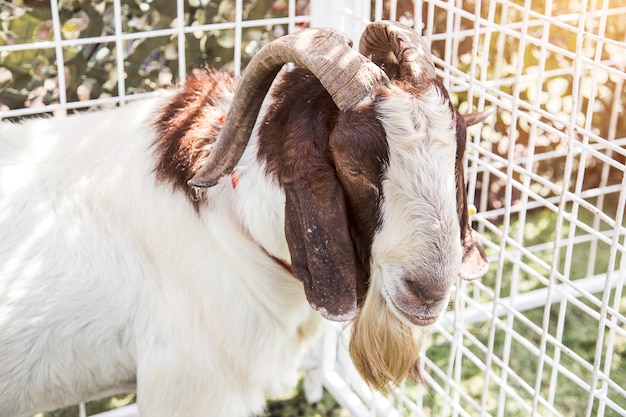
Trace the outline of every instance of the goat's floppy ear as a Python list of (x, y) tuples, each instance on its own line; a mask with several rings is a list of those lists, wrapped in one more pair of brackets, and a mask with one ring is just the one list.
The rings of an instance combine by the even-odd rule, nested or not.
[(285, 221), (285, 229), (287, 241), (291, 254), (292, 266), (295, 275), (303, 282), (306, 296), (310, 305), (328, 319), (338, 321), (344, 321), (352, 319), (356, 313), (357, 303), (357, 261), (348, 227), (346, 208), (342, 189), (333, 170), (329, 169), (314, 174), (304, 173), (300, 178), (284, 184), (286, 198)]
[(470, 217), (467, 200), (467, 193), (462, 184), (463, 179), (462, 175), (457, 174), (458, 186), (463, 187), (461, 191), (457, 191), (459, 204), (459, 219), (461, 231), (461, 241), (463, 252), (461, 266), (459, 274), (460, 278), (467, 280), (474, 280), (484, 275), (488, 271), (489, 263), (487, 257), (483, 249), (474, 238), (470, 222)]
[(463, 254), (460, 272), (459, 273), (460, 278), (467, 280), (474, 280), (481, 277), (486, 273), (489, 266), (489, 263), (485, 254), (482, 248), (476, 241), (473, 236), (471, 227), (468, 224), (465, 228), (465, 233), (462, 232), (462, 240)]
[(455, 112), (455, 118), (463, 117), (457, 123), (457, 158), (455, 167), (457, 184), (457, 198), (459, 222), (461, 231), (461, 241), (463, 250), (462, 261), (459, 276), (465, 280), (474, 280), (481, 277), (487, 272), (489, 265), (488, 259), (482, 248), (474, 238), (470, 222), (468, 204), (467, 191), (465, 185), (462, 162), (464, 157), (466, 144), (466, 125), (474, 124), (482, 121), (493, 112), (489, 110), (484, 112), (461, 115)]

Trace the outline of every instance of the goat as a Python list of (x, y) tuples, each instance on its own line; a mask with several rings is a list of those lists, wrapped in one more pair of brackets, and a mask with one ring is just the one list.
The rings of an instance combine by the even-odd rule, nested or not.
[[(447, 306), (451, 286), (457, 278), (476, 279), (486, 271), (487, 260), (470, 229), (463, 172), (466, 124), (438, 80), (424, 41), (411, 29), (390, 21), (370, 24), (362, 36), (360, 54), (343, 35), (329, 29), (307, 29), (277, 39), (257, 53), (239, 81), (224, 72), (209, 70), (174, 93), (103, 112), (1, 125), (0, 132), (0, 417), (18, 417), (136, 388), (141, 416), (246, 416), (263, 411), (266, 396), (277, 394), (295, 383), (299, 361), (326, 319), (352, 322), (351, 355), (363, 377), (376, 389), (405, 378), (415, 367), (422, 335)], [(298, 67), (277, 74), (287, 61)]]

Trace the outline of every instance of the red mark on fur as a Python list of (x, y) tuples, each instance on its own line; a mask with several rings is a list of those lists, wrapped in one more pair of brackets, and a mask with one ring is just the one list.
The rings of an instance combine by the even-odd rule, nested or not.
[(240, 179), (240, 174), (235, 170), (233, 170), (230, 175), (231, 178), (231, 182), (233, 189), (236, 189)]

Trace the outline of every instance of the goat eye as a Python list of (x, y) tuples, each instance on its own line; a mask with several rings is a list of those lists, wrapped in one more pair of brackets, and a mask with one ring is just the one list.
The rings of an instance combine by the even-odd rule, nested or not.
[(349, 175), (354, 176), (358, 176), (361, 174), (361, 170), (356, 167), (348, 167), (346, 170)]

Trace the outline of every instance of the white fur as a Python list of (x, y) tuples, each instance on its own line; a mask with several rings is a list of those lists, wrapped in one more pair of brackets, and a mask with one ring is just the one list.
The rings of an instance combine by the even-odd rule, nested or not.
[(18, 124), (0, 124), (0, 416), (20, 417), (109, 393), (131, 389), (137, 382), (139, 412), (147, 417), (196, 416), (247, 416), (262, 409), (266, 396), (278, 393), (294, 383), (299, 359), (320, 327), (321, 317), (308, 306), (301, 284), (266, 253), (289, 260), (284, 234), (284, 197), (276, 185), (266, 181), (248, 151), (242, 162), (243, 175), (236, 190), (227, 181), (207, 191), (212, 203), (198, 214), (184, 196), (155, 180), (151, 115), (163, 102), (159, 99), (129, 105), (125, 108), (63, 119), (45, 119)]
[[(433, 282), (443, 288), (449, 288), (456, 278), (460, 269), (462, 249), (459, 238), (460, 233), (457, 212), (455, 167), (456, 149), (456, 132), (448, 102), (433, 86), (418, 99), (401, 91), (378, 103), (377, 112), (385, 130), (389, 149), (389, 161), (383, 181), (382, 224), (373, 241), (372, 254), (372, 288), (379, 288), (389, 305), (398, 314), (395, 301), (409, 292), (401, 279), (407, 276), (422, 283)], [(437, 305), (436, 310), (424, 311), (404, 311), (412, 315), (437, 316), (447, 306), (445, 300)]]

